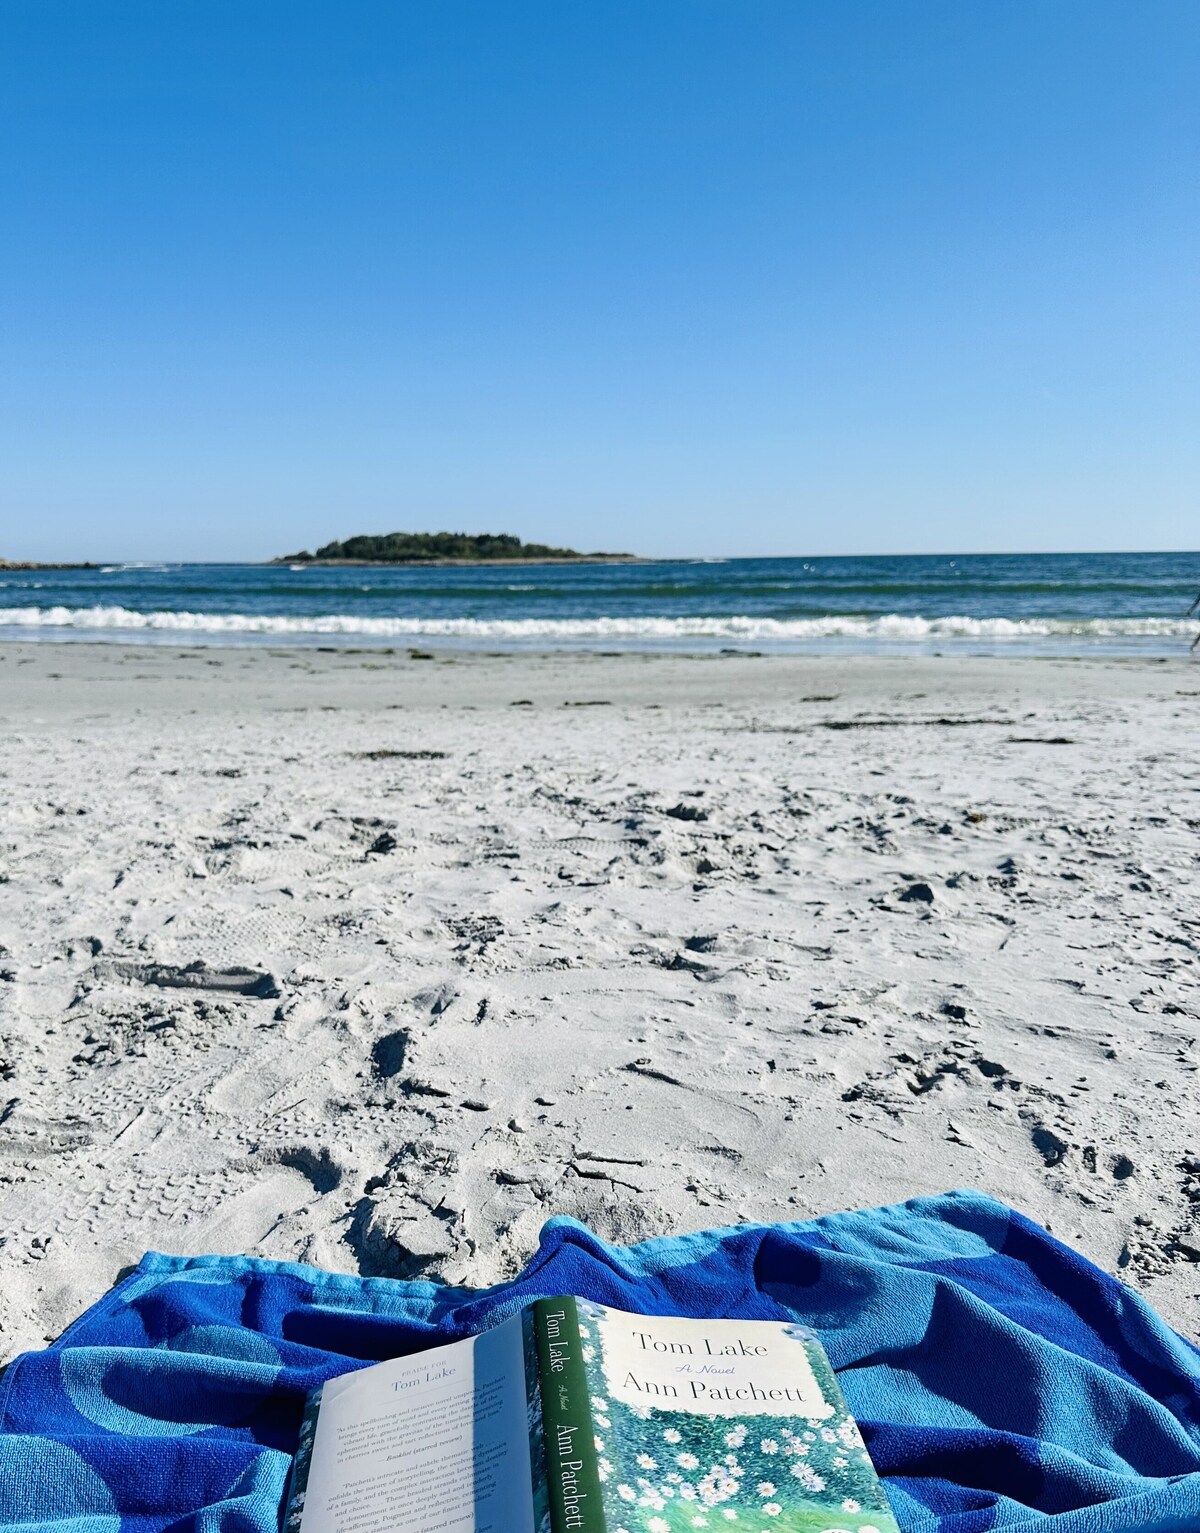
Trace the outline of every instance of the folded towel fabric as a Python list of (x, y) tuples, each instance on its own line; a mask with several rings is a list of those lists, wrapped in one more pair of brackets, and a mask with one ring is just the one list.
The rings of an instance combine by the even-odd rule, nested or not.
[(972, 1192), (956, 1193), (786, 1225), (747, 1225), (614, 1248), (571, 1219), (551, 1219), (526, 1270), (512, 1282), (481, 1291), (322, 1272), (305, 1266), (239, 1257), (176, 1258), (153, 1253), (50, 1348), (16, 1359), (0, 1384), (0, 1528), (46, 1533), (275, 1533), (306, 1392), (346, 1370), (475, 1333), (541, 1295), (573, 1293), (639, 1312), (800, 1320), (820, 1333), (902, 1527), (915, 1533), (1200, 1533), (1200, 1350), (1162, 1322), (1142, 1300), (1018, 1213)]

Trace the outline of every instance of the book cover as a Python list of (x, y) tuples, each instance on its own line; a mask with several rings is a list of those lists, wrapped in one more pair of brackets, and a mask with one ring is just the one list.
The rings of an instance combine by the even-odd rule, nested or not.
[(869, 1457), (822, 1348), (813, 1333), (790, 1323), (636, 1315), (573, 1297), (544, 1299), (477, 1336), (331, 1378), (308, 1401), (293, 1469), (284, 1533), (689, 1533), (720, 1528), (736, 1533), (898, 1533)]
[(821, 1345), (812, 1332), (793, 1324), (639, 1316), (580, 1300), (576, 1304), (580, 1364), (588, 1381), (593, 1444), (605, 1510), (604, 1533), (694, 1533), (698, 1529), (735, 1529), (742, 1533), (899, 1533), (876, 1474)]

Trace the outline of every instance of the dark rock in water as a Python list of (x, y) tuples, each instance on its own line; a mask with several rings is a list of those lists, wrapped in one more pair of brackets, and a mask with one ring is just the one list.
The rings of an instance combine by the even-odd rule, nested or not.
[(688, 822), (700, 822), (708, 820), (708, 812), (696, 805), (686, 804), (681, 802), (669, 808), (665, 812), (667, 816), (677, 820)]
[(909, 886), (899, 894), (899, 899), (903, 902), (919, 902), (929, 904), (934, 902), (934, 894), (928, 883), (918, 882)]
[(385, 831), (378, 836), (368, 849), (368, 855), (373, 854), (383, 855), (394, 851), (398, 844), (396, 837), (389, 832)]

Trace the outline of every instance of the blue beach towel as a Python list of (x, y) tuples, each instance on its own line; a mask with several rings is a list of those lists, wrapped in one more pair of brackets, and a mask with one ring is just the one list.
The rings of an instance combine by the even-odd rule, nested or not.
[(613, 1248), (570, 1219), (551, 1219), (524, 1274), (485, 1292), (330, 1274), (298, 1265), (231, 1257), (174, 1258), (153, 1254), (49, 1349), (17, 1359), (0, 1384), (0, 1527), (44, 1533), (275, 1533), (305, 1392), (349, 1369), (476, 1332), (540, 1295), (573, 1293), (635, 1311), (761, 1318), (797, 1317), (821, 1334), (903, 1529), (930, 1533), (981, 1533), (992, 1528), (1037, 1533), (1192, 1533), (1200, 1529), (1200, 1350), (1171, 1330), (1136, 1296), (1017, 1213), (973, 1193), (954, 1193), (872, 1211), (837, 1214), (794, 1225), (746, 1226)]

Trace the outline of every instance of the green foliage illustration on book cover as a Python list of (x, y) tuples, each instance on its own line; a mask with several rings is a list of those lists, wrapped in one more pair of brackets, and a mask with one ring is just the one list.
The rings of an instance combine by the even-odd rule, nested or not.
[(605, 1391), (602, 1357), (603, 1307), (579, 1301), (583, 1356), (594, 1392), (590, 1402), (609, 1533), (686, 1533), (719, 1528), (734, 1533), (898, 1533), (855, 1421), (849, 1414), (822, 1350), (800, 1326), (787, 1331), (805, 1351), (833, 1412), (820, 1417), (777, 1415), (718, 1416), (620, 1402)]

